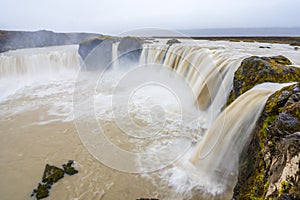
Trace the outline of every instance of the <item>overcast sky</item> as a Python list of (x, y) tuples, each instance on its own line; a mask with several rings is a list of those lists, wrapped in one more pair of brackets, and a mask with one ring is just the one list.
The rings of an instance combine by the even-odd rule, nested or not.
[(0, 0), (0, 29), (21, 30), (35, 30), (44, 29), (62, 32), (82, 31), (87, 32), (96, 32), (110, 34), (116, 34), (134, 29), (154, 27), (158, 28), (182, 30), (183, 29), (216, 28), (255, 27), (300, 27), (300, 0)]

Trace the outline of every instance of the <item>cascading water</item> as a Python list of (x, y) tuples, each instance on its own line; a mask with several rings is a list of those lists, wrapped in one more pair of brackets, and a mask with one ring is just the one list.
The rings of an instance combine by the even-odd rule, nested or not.
[[(253, 54), (266, 54), (265, 50), (258, 49), (251, 43), (241, 52), (240, 45), (227, 42), (206, 42), (192, 43), (185, 41), (180, 44), (171, 45), (159, 44), (145, 44), (141, 54), (139, 66), (125, 67), (118, 65), (118, 43), (113, 43), (112, 50), (113, 67), (100, 74), (95, 71), (80, 71), (82, 76), (76, 79), (80, 65), (77, 46), (68, 46), (18, 50), (0, 54), (0, 131), (2, 139), (0, 143), (1, 170), (0, 175), (5, 182), (0, 182), (0, 192), (5, 200), (15, 195), (16, 199), (24, 199), (39, 180), (42, 169), (46, 163), (63, 163), (67, 159), (74, 159), (78, 165), (79, 173), (75, 176), (66, 178), (51, 194), (52, 199), (120, 199), (135, 199), (144, 197), (164, 199), (230, 199), (236, 176), (236, 170), (239, 153), (249, 138), (253, 126), (268, 96), (282, 86), (277, 84), (266, 84), (258, 86), (239, 97), (226, 109), (222, 110), (231, 89), (234, 72), (240, 64), (243, 58)], [(131, 172), (141, 172), (141, 175), (121, 172), (107, 167), (93, 158), (109, 160), (112, 166), (119, 165), (124, 166), (128, 164), (131, 168), (125, 168)], [(128, 152), (139, 152), (138, 156), (132, 156), (124, 162), (122, 155), (115, 159), (120, 149), (125, 149), (121, 155)], [(268, 53), (273, 55), (279, 51), (288, 52), (288, 47), (278, 45)], [(21, 175), (24, 182), (15, 177), (15, 172), (19, 170), (19, 166), (23, 166)], [(105, 133), (104, 137), (98, 137), (99, 128)], [(95, 138), (89, 148), (85, 142)], [(119, 146), (118, 150), (108, 151), (110, 147)], [(85, 101), (88, 95), (94, 96), (92, 100)], [(108, 149), (98, 150), (99, 144)], [(96, 150), (96, 155), (91, 156), (86, 149), (91, 153)], [(20, 190), (15, 192), (11, 185)], [(143, 173), (157, 170), (152, 173)], [(79, 104), (75, 104), (79, 98)], [(78, 136), (80, 132), (81, 142)]]
[(157, 47), (149, 46), (144, 47), (141, 57), (140, 64), (149, 64), (153, 63), (158, 64), (162, 64), (162, 66), (170, 68), (185, 79), (190, 86), (197, 98), (196, 101), (200, 109), (212, 114), (212, 118), (210, 121), (211, 123), (220, 112), (228, 97), (232, 84), (234, 72), (240, 64), (240, 63), (243, 58), (242, 56), (236, 59), (224, 56), (219, 51), (193, 46), (170, 46), (166, 45)]
[(63, 47), (55, 47), (31, 49), (23, 49), (15, 51), (3, 53), (0, 54), (0, 98), (4, 98), (14, 93), (23, 88), (28, 87), (34, 86), (45, 85), (56, 82), (63, 81), (70, 79), (74, 79), (80, 67), (79, 59), (76, 46), (65, 46)]

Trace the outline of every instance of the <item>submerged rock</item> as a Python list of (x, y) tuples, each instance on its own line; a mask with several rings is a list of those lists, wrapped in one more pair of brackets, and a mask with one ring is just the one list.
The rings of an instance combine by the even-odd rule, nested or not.
[(264, 199), (268, 198), (277, 199), (300, 199), (300, 83), (298, 83), (284, 88), (270, 96), (261, 115), (253, 132), (253, 136), (249, 144), (244, 149), (240, 157), (238, 181), (234, 189), (234, 199)]
[(241, 65), (235, 73), (234, 78), (232, 91), (230, 93), (229, 99), (227, 103), (227, 107), (235, 99), (242, 94), (252, 88), (256, 85), (265, 82), (275, 82), (280, 83), (295, 82), (300, 81), (300, 68), (288, 66), (292, 64), (290, 60), (284, 56), (264, 57), (254, 56), (247, 58), (242, 61)]
[(55, 183), (59, 180), (64, 177), (64, 174), (72, 175), (78, 173), (78, 170), (75, 169), (73, 165), (75, 161), (69, 160), (67, 164), (63, 164), (63, 169), (56, 167), (57, 166), (46, 164), (41, 183), (39, 183), (37, 188), (33, 190), (33, 192), (31, 195), (31, 196), (37, 198), (35, 199), (40, 199), (45, 198), (49, 196), (49, 191), (54, 183)]

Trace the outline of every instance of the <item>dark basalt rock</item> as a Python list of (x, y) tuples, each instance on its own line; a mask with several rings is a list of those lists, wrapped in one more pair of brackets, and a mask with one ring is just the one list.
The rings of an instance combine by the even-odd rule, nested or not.
[(270, 49), (272, 47), (268, 46), (259, 46), (259, 48), (265, 48)]
[(78, 171), (78, 170), (75, 169), (73, 165), (74, 163), (74, 161), (73, 160), (69, 160), (67, 164), (64, 164), (62, 165), (65, 173), (69, 175), (73, 175), (79, 172)]
[(177, 43), (181, 43), (179, 40), (174, 38), (175, 39), (172, 39), (168, 40), (166, 44), (168, 45), (172, 45)]
[(110, 66), (110, 65), (112, 61), (112, 45), (119, 40), (119, 38), (110, 36), (102, 36), (100, 37), (92, 38), (84, 41), (80, 43), (78, 52), (84, 62), (81, 64), (84, 64), (84, 68), (88, 70), (96, 70), (103, 69)]
[(48, 185), (50, 184), (44, 183), (39, 183), (39, 184), (37, 188), (38, 189), (34, 189), (32, 195), (30, 196), (34, 196), (35, 194), (36, 199), (40, 199), (45, 198), (49, 196), (49, 189), (52, 187)]
[(300, 81), (300, 68), (288, 66), (292, 64), (290, 60), (284, 56), (264, 57), (254, 56), (247, 58), (242, 61), (241, 65), (235, 73), (234, 78), (232, 91), (230, 93), (229, 99), (227, 103), (227, 107), (235, 99), (242, 94), (255, 86), (255, 85), (266, 82), (275, 82), (280, 83), (295, 82)]
[(82, 59), (83, 60), (87, 57), (90, 52), (104, 40), (104, 38), (98, 37), (94, 38), (93, 38), (86, 40), (79, 44), (79, 47), (78, 52)]
[(123, 38), (122, 38), (118, 46), (118, 61), (120, 65), (125, 65), (133, 63), (138, 63), (139, 61), (143, 46), (144, 41), (141, 39), (137, 37), (125, 37)]
[(234, 199), (300, 199), (300, 97), (300, 83), (298, 83), (284, 88), (270, 96), (253, 132), (253, 136), (249, 144), (244, 149), (240, 157), (238, 181), (234, 189)]
[(64, 174), (72, 175), (78, 173), (78, 171), (74, 168), (73, 164), (75, 163), (71, 160), (69, 160), (68, 163), (63, 165), (63, 169), (57, 167), (52, 165), (47, 164), (45, 167), (44, 174), (43, 172), (42, 182), (38, 184), (38, 185), (37, 189), (34, 189), (32, 194), (31, 195), (31, 196), (37, 198), (35, 199), (40, 199), (45, 198), (49, 196), (49, 191), (54, 183), (55, 183), (59, 180), (64, 177)]
[(52, 165), (47, 164), (45, 168), (42, 180), (42, 182), (46, 183), (50, 183), (51, 184), (55, 183), (60, 179), (64, 177), (64, 171), (62, 169)]

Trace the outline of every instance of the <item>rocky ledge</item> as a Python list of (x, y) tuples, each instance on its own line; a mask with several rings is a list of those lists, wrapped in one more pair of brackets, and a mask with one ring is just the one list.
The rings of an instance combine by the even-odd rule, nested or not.
[[(126, 37), (122, 38), (111, 36), (99, 36), (101, 37), (96, 37), (88, 39), (80, 43), (78, 52), (84, 62), (82, 63), (85, 65), (85, 69), (90, 70), (97, 70), (105, 68), (110, 66), (114, 62), (118, 62), (123, 65), (129, 64), (133, 62), (138, 62), (141, 54), (144, 41), (143, 39), (136, 37)], [(115, 50), (113, 49), (113, 45), (118, 43)]]
[(283, 56), (279, 55), (280, 56), (268, 57), (262, 57), (254, 56), (247, 58), (243, 60), (240, 66), (235, 73), (233, 83), (233, 88), (230, 94), (227, 104), (228, 106), (232, 102), (239, 96), (255, 86), (256, 85), (266, 82), (284, 83), (291, 82), (296, 82), (300, 81), (300, 69), (296, 67), (291, 66), (291, 61), (287, 58)]
[(299, 82), (283, 88), (270, 96), (252, 133), (252, 138), (245, 147), (240, 157), (238, 181), (234, 189), (233, 199), (282, 199), (291, 200), (300, 199), (300, 103), (300, 69), (295, 67), (289, 66), (291, 63), (288, 59), (282, 56), (274, 57), (251, 57), (244, 60), (235, 74), (234, 81), (234, 87), (230, 95), (229, 104), (240, 95), (253, 87), (257, 84), (264, 82), (277, 82), (281, 83), (288, 82)]

